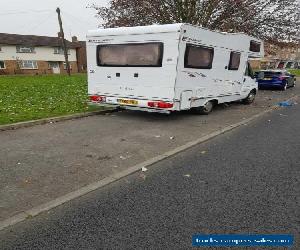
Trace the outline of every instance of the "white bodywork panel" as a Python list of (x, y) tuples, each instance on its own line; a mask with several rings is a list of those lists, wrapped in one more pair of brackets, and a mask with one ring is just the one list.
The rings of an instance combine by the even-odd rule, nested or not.
[[(88, 91), (89, 95), (97, 95), (106, 96), (106, 103), (118, 105), (118, 98), (138, 100), (138, 105), (129, 108), (136, 109), (142, 108), (153, 111), (153, 108), (148, 107), (148, 101), (161, 101), (175, 103), (168, 111), (178, 110), (185, 110), (195, 107), (203, 106), (208, 100), (215, 100), (219, 103), (245, 99), (251, 90), (257, 89), (257, 83), (245, 74), (249, 57), (263, 57), (263, 42), (243, 34), (234, 34), (214, 32), (187, 24), (172, 24), (170, 25), (157, 25), (141, 27), (106, 29), (90, 31), (87, 38), (87, 51), (89, 75), (89, 84)], [(97, 65), (97, 45), (114, 44), (150, 43), (159, 42), (163, 43), (163, 52), (162, 67), (105, 67)], [(184, 61), (187, 44), (200, 45), (214, 49), (214, 57), (211, 69), (205, 69), (185, 68)], [(227, 70), (231, 51), (241, 53), (240, 65), (238, 70)], [(249, 52), (251, 39), (261, 43), (261, 53)], [(154, 112), (161, 110), (155, 107)]]

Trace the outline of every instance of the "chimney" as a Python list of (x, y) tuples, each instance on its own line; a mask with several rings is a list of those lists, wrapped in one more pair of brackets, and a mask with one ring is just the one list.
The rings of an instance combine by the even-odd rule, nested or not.
[(78, 40), (77, 36), (73, 36), (72, 38), (72, 42), (78, 42)]
[(62, 38), (61, 32), (59, 32), (57, 33), (58, 37), (58, 38)]

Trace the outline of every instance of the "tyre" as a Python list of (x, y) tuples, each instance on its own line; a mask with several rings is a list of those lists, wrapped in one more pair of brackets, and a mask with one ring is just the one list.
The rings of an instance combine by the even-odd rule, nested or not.
[(250, 104), (254, 102), (256, 95), (256, 91), (252, 90), (249, 94), (243, 101), (244, 104)]
[(208, 101), (204, 106), (200, 107), (194, 108), (194, 110), (197, 114), (206, 115), (207, 115), (212, 112), (213, 108), (215, 104), (213, 101)]

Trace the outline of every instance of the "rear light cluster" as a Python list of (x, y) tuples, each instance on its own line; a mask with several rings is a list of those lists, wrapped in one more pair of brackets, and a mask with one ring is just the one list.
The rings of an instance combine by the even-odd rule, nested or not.
[(105, 102), (106, 101), (106, 97), (105, 96), (91, 95), (93, 96), (89, 96), (90, 101), (99, 103), (100, 102)]
[(158, 108), (167, 109), (171, 108), (175, 105), (173, 103), (169, 103), (161, 101), (152, 101), (148, 102), (148, 107)]

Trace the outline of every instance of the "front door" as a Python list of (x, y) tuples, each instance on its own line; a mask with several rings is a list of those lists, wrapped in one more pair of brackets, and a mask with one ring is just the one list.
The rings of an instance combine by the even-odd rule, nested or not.
[(53, 74), (60, 74), (60, 70), (59, 63), (57, 62), (51, 62), (50, 64)]

